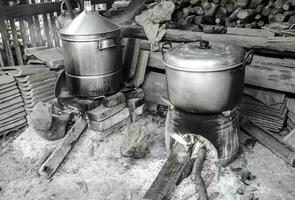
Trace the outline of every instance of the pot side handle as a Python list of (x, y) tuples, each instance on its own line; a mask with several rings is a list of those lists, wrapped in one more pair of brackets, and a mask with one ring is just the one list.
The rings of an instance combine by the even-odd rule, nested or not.
[(253, 59), (253, 57), (255, 53), (256, 52), (252, 49), (253, 50), (248, 51), (245, 55), (243, 63), (243, 67), (245, 67), (247, 65), (251, 64)]

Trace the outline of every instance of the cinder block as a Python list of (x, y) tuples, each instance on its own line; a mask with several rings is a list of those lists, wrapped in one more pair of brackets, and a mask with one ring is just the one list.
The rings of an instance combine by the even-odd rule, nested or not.
[(104, 131), (111, 128), (112, 127), (121, 122), (130, 117), (130, 113), (128, 108), (126, 108), (124, 109), (118, 113), (110, 117), (103, 121), (98, 122), (96, 121), (89, 121), (89, 127), (91, 130), (100, 131)]
[(115, 94), (104, 98), (103, 105), (107, 107), (111, 107), (115, 106), (124, 102), (126, 102), (126, 100), (125, 95), (121, 92), (119, 92)]
[(117, 105), (113, 107), (106, 107), (103, 105), (100, 106), (94, 109), (87, 112), (88, 117), (90, 121), (96, 121), (98, 122), (103, 121), (119, 112), (123, 110), (126, 106), (126, 102), (124, 102), (122, 103)]

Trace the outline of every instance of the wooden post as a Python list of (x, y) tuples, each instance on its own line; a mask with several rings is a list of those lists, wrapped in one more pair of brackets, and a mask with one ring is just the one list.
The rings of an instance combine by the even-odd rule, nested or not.
[(8, 63), (10, 66), (14, 66), (15, 64), (12, 52), (10, 45), (9, 39), (9, 35), (7, 31), (7, 27), (5, 21), (1, 19), (0, 22), (0, 30), (2, 37), (2, 39), (5, 49), (8, 61)]
[(12, 32), (13, 39), (13, 43), (15, 50), (18, 63), (18, 65), (22, 65), (24, 64), (23, 61), (22, 55), (19, 43), (16, 29), (15, 25), (15, 21), (12, 19), (9, 20)]

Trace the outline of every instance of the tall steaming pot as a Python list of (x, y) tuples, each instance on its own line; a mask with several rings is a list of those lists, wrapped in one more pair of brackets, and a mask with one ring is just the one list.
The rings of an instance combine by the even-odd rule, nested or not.
[(122, 87), (123, 77), (121, 63), (121, 53), (120, 30), (118, 26), (91, 9), (91, 5), (85, 4), (83, 12), (72, 21), (70, 25), (61, 30), (61, 36), (64, 52), (65, 65), (67, 85), (70, 90), (75, 94), (79, 96), (101, 96), (111, 94), (117, 92)]

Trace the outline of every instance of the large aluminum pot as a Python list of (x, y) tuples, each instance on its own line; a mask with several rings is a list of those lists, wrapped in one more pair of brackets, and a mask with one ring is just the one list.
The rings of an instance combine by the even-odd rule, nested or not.
[(241, 100), (243, 91), (245, 68), (245, 52), (241, 47), (227, 45), (220, 43), (212, 43), (210, 44), (206, 41), (199, 42), (180, 45), (171, 49), (164, 55), (163, 60), (166, 67), (166, 75), (169, 100), (175, 107), (186, 112), (199, 113), (217, 113), (233, 109)]
[(85, 10), (70, 23), (72, 24), (61, 30), (61, 36), (64, 52), (66, 76), (67, 78), (67, 85), (73, 93), (79, 96), (99, 96), (108, 95), (116, 92), (123, 86), (123, 77), (121, 63), (121, 52), (120, 31), (119, 27), (100, 15), (96, 12), (92, 10), (91, 5), (85, 4), (84, 6)]

